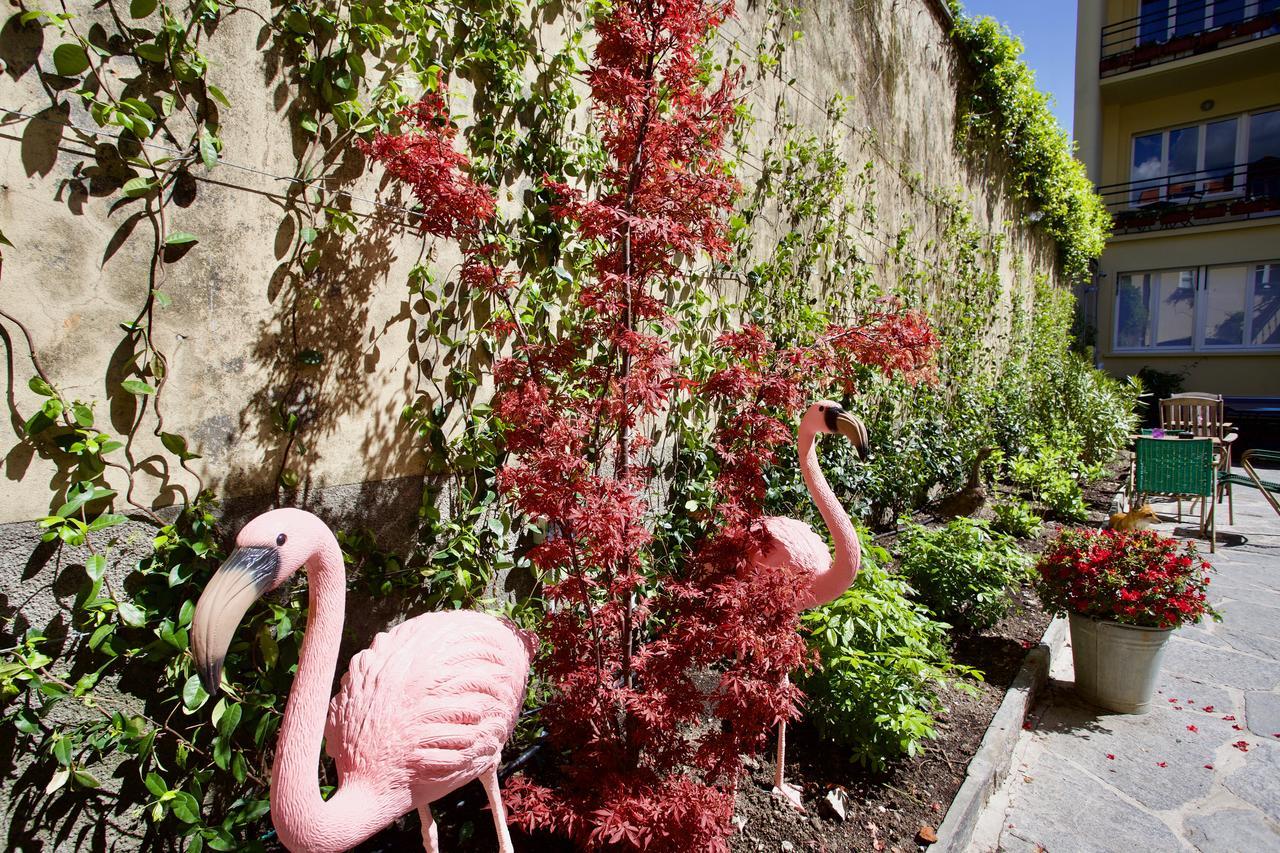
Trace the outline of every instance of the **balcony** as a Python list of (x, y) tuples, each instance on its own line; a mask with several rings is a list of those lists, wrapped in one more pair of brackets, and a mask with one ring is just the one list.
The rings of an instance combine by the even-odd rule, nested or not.
[(1168, 0), (1162, 3), (1143, 3), (1145, 14), (1105, 26), (1102, 31), (1099, 75), (1104, 78), (1280, 34), (1280, 0)]
[(1241, 163), (1228, 168), (1178, 173), (1097, 187), (1112, 215), (1114, 232), (1118, 235), (1248, 220), (1280, 215), (1280, 158), (1266, 157), (1251, 163)]

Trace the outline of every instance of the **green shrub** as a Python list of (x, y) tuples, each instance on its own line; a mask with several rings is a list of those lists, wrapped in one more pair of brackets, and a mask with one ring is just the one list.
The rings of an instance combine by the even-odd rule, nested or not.
[(1078, 353), (1066, 353), (1038, 384), (1036, 412), (1044, 434), (1067, 433), (1075, 440), (1080, 461), (1086, 465), (1102, 465), (1112, 460), (1120, 449), (1126, 447), (1139, 421), (1135, 412), (1142, 390), (1141, 382), (1135, 378), (1122, 382), (1095, 368), (1088, 356)]
[(1039, 535), (1043, 526), (1041, 517), (1034, 513), (1027, 502), (1016, 498), (1011, 498), (994, 504), (993, 509), (995, 517), (992, 527), (993, 530), (1021, 538), (1033, 538)]
[(977, 630), (990, 628), (1007, 612), (1011, 604), (1009, 588), (1018, 583), (1028, 574), (1028, 559), (1011, 536), (992, 531), (986, 521), (969, 518), (956, 518), (940, 529), (930, 530), (916, 524), (907, 524), (899, 540), (898, 551), (902, 572), (918, 593), (918, 598), (939, 617), (955, 625)]
[(1082, 440), (1077, 436), (1057, 431), (1052, 437), (1034, 436), (1028, 453), (1009, 461), (1009, 478), (1024, 494), (1042, 504), (1050, 515), (1061, 520), (1081, 522), (1087, 519), (1087, 508), (1083, 500), (1082, 483), (1097, 482), (1105, 472), (1101, 464), (1085, 464), (1082, 460)]
[(978, 671), (952, 663), (945, 644), (948, 626), (933, 619), (925, 608), (907, 598), (913, 592), (902, 578), (890, 575), (883, 566), (889, 555), (881, 548), (865, 548), (861, 572), (853, 586), (835, 601), (803, 614), (802, 620), (809, 644), (820, 656), (820, 665), (798, 679), (806, 694), (805, 714), (824, 737), (850, 750), (850, 759), (875, 769), (902, 755), (915, 756), (923, 741), (935, 737), (935, 717), (943, 708), (937, 689), (948, 683), (968, 692), (974, 689), (961, 678), (982, 678)]

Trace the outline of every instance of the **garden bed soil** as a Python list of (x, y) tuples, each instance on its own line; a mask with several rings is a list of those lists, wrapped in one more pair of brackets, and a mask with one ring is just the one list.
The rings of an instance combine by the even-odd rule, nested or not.
[[(921, 755), (900, 761), (881, 773), (852, 764), (841, 750), (835, 749), (802, 720), (788, 727), (787, 780), (802, 789), (806, 813), (797, 812), (771, 795), (774, 766), (772, 754), (748, 760), (748, 771), (739, 786), (735, 815), (740, 830), (729, 840), (734, 853), (788, 850), (828, 853), (852, 851), (922, 851), (942, 821), (992, 720), (1029, 649), (1036, 646), (1050, 621), (1029, 584), (1015, 594), (1015, 608), (987, 632), (954, 637), (954, 660), (985, 673), (973, 696), (950, 687), (940, 694), (947, 710), (937, 719), (938, 738), (927, 742)], [(497, 847), (492, 821), (479, 782), (473, 782), (434, 808), (442, 850), (452, 853), (489, 853)], [(1104, 526), (1127, 471), (1127, 460), (1118, 460), (1102, 482), (1084, 489), (1089, 515), (1083, 526)], [(363, 853), (419, 849), (421, 842), (418, 817), (414, 813), (356, 849)], [(573, 849), (561, 840), (512, 832), (515, 850), (557, 853)], [(1025, 551), (1038, 555), (1062, 526), (1048, 523), (1038, 538), (1020, 542)], [(846, 816), (838, 818), (825, 802), (828, 793), (837, 788), (845, 792)], [(879, 544), (892, 547), (893, 535), (881, 537)]]

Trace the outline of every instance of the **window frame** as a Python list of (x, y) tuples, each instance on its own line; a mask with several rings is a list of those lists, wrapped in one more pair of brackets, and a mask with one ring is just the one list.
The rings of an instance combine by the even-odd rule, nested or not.
[[(1165, 16), (1166, 22), (1162, 36), (1152, 33), (1150, 38), (1144, 41), (1143, 23), (1140, 23), (1134, 36), (1134, 47), (1166, 43), (1182, 36), (1177, 35), (1178, 15), (1179, 6), (1184, 4), (1191, 7), (1202, 5), (1199, 28), (1192, 29), (1191, 34), (1203, 32), (1230, 24), (1214, 24), (1214, 17), (1218, 3), (1214, 0), (1167, 0)], [(1246, 20), (1257, 14), (1260, 5), (1259, 0), (1245, 0), (1242, 8), (1241, 19)], [(1145, 17), (1142, 11), (1143, 1), (1139, 0), (1138, 4), (1139, 20)]]
[[(1128, 183), (1130, 187), (1126, 203), (1129, 210), (1139, 210), (1149, 205), (1162, 203), (1229, 199), (1244, 196), (1248, 176), (1238, 174), (1241, 166), (1248, 166), (1250, 153), (1248, 149), (1253, 116), (1280, 111), (1280, 105), (1271, 105), (1247, 111), (1215, 117), (1197, 122), (1184, 123), (1132, 133), (1130, 137)], [(1211, 178), (1204, 174), (1208, 126), (1232, 120), (1236, 120), (1234, 159), (1231, 165), (1233, 181), (1232, 189), (1211, 192), (1206, 188)], [(1183, 180), (1181, 184), (1194, 183), (1194, 189), (1189, 193), (1170, 194), (1169, 162), (1171, 135), (1176, 132), (1197, 127), (1197, 151), (1194, 181)], [(1138, 139), (1157, 135), (1161, 136), (1160, 174), (1149, 178), (1138, 178), (1134, 176)], [(1143, 201), (1141, 195), (1152, 188), (1158, 192), (1156, 198)]]
[[(1121, 271), (1116, 273), (1112, 290), (1111, 354), (1121, 356), (1138, 354), (1151, 355), (1166, 355), (1265, 354), (1280, 353), (1280, 344), (1251, 344), (1256, 278), (1254, 271), (1260, 265), (1280, 265), (1280, 257), (1190, 266), (1179, 266)], [(1191, 347), (1163, 347), (1152, 345), (1136, 347), (1123, 347), (1119, 345), (1121, 316), (1120, 307), (1120, 278), (1125, 277), (1187, 272), (1191, 271), (1194, 276)], [(1245, 271), (1243, 298), (1244, 318), (1242, 330), (1242, 344), (1222, 345), (1205, 345), (1208, 300), (1204, 296), (1209, 287), (1213, 270), (1242, 267)], [(1148, 305), (1149, 317), (1148, 323), (1158, 325), (1159, 305), (1152, 310)]]

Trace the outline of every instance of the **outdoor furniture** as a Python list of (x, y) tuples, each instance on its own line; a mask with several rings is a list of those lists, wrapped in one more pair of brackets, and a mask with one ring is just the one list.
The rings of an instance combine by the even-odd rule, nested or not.
[(1135, 438), (1135, 453), (1130, 494), (1134, 496), (1133, 506), (1141, 506), (1149, 496), (1171, 497), (1179, 501), (1178, 514), (1181, 521), (1181, 498), (1200, 498), (1200, 533), (1209, 537), (1211, 553), (1216, 550), (1215, 494), (1217, 494), (1219, 469), (1214, 441), (1209, 437), (1165, 438), (1141, 436)]
[(1162, 429), (1187, 431), (1196, 436), (1212, 438), (1222, 451), (1219, 461), (1219, 484), (1215, 499), (1220, 503), (1225, 492), (1228, 504), (1229, 523), (1234, 524), (1233, 498), (1230, 481), (1225, 478), (1232, 470), (1231, 447), (1238, 435), (1229, 431), (1231, 424), (1225, 421), (1223, 400), (1222, 395), (1202, 392), (1185, 392), (1160, 400), (1160, 421)]
[(1264, 480), (1259, 476), (1253, 465), (1254, 460), (1259, 460), (1280, 463), (1280, 452), (1253, 449), (1245, 452), (1242, 458), (1241, 463), (1246, 475), (1231, 473), (1225, 475), (1229, 481), (1243, 486), (1257, 488), (1275, 512), (1280, 515), (1280, 487), (1280, 482)]

